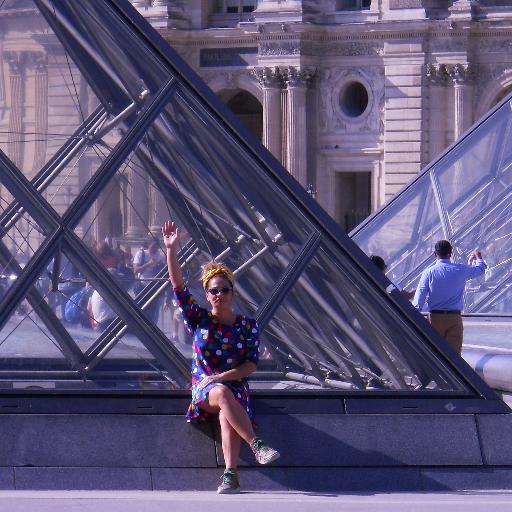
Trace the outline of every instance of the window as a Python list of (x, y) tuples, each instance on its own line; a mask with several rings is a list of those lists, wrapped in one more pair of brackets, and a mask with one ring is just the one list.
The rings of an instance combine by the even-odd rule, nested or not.
[(336, 10), (340, 11), (341, 10), (361, 10), (370, 9), (371, 4), (371, 0), (340, 0), (336, 2)]
[(230, 14), (249, 13), (254, 11), (256, 7), (256, 3), (255, 0), (218, 0), (214, 9), (214, 13), (225, 13)]

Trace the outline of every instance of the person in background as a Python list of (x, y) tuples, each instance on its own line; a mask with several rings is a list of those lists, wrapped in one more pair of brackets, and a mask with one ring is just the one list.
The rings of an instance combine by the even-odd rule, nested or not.
[(103, 241), (98, 242), (96, 252), (98, 258), (103, 265), (107, 268), (115, 268), (117, 265), (117, 260), (113, 250), (107, 242)]
[[(160, 271), (165, 265), (165, 257), (157, 242), (151, 242), (146, 250), (142, 248), (135, 255), (133, 263), (133, 269), (139, 281), (136, 291), (137, 295)], [(155, 323), (157, 323), (159, 314), (159, 310), (162, 302), (159, 296), (147, 307), (145, 311), (148, 317)]]
[[(387, 265), (382, 257), (378, 255), (372, 255), (371, 254), (370, 259), (385, 275), (387, 269)], [(408, 290), (403, 289), (401, 290), (400, 290), (403, 296), (409, 300), (412, 299), (415, 293), (415, 290), (408, 291)]]
[(451, 261), (453, 249), (449, 241), (440, 239), (435, 245), (436, 263), (422, 272), (412, 303), (420, 311), (426, 306), (429, 322), (438, 333), (443, 336), (453, 349), (460, 354), (463, 342), (463, 323), (462, 319), (463, 297), (466, 281), (483, 275), (486, 267), (480, 251), (476, 250), (471, 253), (467, 264), (458, 264)]

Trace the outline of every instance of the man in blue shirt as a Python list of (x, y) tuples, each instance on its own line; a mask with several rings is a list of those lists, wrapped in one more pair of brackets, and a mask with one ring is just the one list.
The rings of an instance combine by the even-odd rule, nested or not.
[(463, 338), (463, 325), (461, 313), (463, 306), (463, 297), (466, 281), (484, 274), (486, 266), (480, 251), (474, 251), (470, 256), (468, 265), (452, 263), (450, 259), (452, 254), (452, 246), (448, 240), (440, 240), (435, 245), (436, 263), (425, 270), (422, 274), (412, 302), (415, 307), (421, 311), (426, 303), (426, 309), (429, 313), (429, 322), (446, 340), (455, 351), (461, 353)]

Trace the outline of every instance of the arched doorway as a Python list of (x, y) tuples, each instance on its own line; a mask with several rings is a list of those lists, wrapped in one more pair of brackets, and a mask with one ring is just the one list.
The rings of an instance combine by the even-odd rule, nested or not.
[(225, 91), (219, 95), (231, 110), (235, 113), (244, 124), (259, 140), (262, 140), (263, 130), (263, 109), (261, 104), (255, 96), (246, 91), (240, 91), (236, 92), (230, 91)]
[(495, 97), (492, 107), (496, 106), (499, 103), (512, 91), (512, 86), (510, 86), (505, 88)]

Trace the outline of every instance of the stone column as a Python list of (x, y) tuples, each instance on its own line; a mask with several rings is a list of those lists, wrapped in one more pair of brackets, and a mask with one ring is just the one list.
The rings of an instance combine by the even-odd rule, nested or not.
[(446, 139), (445, 135), (446, 125), (446, 85), (449, 77), (445, 64), (428, 64), (426, 67), (426, 77), (429, 84), (429, 160), (432, 160), (443, 151), (446, 146)]
[(307, 88), (313, 76), (312, 70), (300, 70), (294, 67), (291, 67), (286, 70), (286, 76), (285, 81), (287, 89), (287, 99), (286, 104), (287, 116), (287, 123), (286, 127), (287, 135), (286, 162), (288, 170), (302, 186), (306, 187), (307, 183), (307, 118), (306, 112), (307, 102)]
[(23, 107), (24, 99), (23, 86), (24, 54), (17, 52), (7, 52), (5, 56), (9, 66), (10, 78), (10, 111), (8, 132), (8, 139), (9, 143), (8, 150), (8, 156), (19, 169), (22, 165), (23, 135)]
[(454, 140), (457, 140), (465, 130), (471, 124), (471, 113), (469, 110), (469, 102), (470, 96), (469, 92), (470, 84), (474, 75), (472, 67), (468, 64), (456, 64), (448, 67), (449, 73), (454, 85)]
[(154, 182), (150, 179), (149, 186), (149, 223), (150, 231), (158, 238), (161, 234), (161, 229), (163, 221), (167, 219), (169, 215), (167, 212), (165, 200), (163, 196), (157, 188)]
[(278, 67), (274, 68), (265, 68), (256, 70), (255, 73), (259, 81), (263, 91), (263, 144), (278, 160), (282, 160), (282, 119), (281, 96), (283, 81), (283, 77)]
[(32, 166), (33, 173), (37, 172), (42, 168), (46, 161), (48, 121), (48, 84), (47, 55), (40, 52), (31, 54), (31, 63), (34, 69), (35, 101), (35, 115), (34, 124), (35, 140), (33, 165)]
[(145, 177), (140, 175), (140, 170), (131, 169), (128, 171), (127, 198), (128, 203), (126, 206), (126, 236), (129, 238), (142, 238), (148, 235), (148, 231), (147, 225), (148, 197), (146, 192), (147, 186)]

